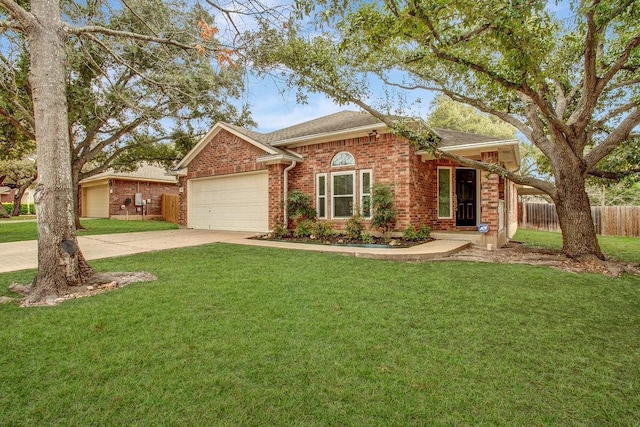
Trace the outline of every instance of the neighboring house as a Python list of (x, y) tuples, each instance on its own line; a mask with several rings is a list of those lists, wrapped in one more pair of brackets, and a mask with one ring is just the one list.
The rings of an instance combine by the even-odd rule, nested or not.
[(14, 199), (14, 196), (17, 191), (18, 190), (5, 186), (0, 186), (0, 202), (3, 203), (13, 203)]
[[(285, 195), (292, 190), (299, 190), (313, 197), (319, 220), (331, 221), (336, 229), (342, 229), (355, 208), (367, 206), (374, 183), (393, 185), (397, 213), (395, 231), (401, 231), (411, 224), (416, 227), (425, 224), (435, 231), (466, 233), (465, 238), (483, 237), (477, 242), (501, 245), (516, 232), (517, 224), (517, 193), (513, 184), (497, 175), (457, 165), (446, 159), (435, 159), (428, 152), (419, 150), (407, 140), (395, 135), (381, 122), (369, 114), (351, 111), (344, 111), (266, 134), (219, 122), (185, 157), (176, 168), (180, 186), (180, 224), (189, 228), (267, 232), (287, 216), (284, 206)], [(440, 129), (436, 129), (442, 149), (487, 162), (495, 162), (510, 170), (518, 170), (520, 161), (517, 141)], [(481, 223), (489, 225), (487, 236), (481, 236), (477, 229)], [(371, 211), (364, 211), (364, 218), (369, 220)]]
[(148, 164), (144, 164), (135, 171), (131, 172), (117, 172), (110, 170), (80, 181), (79, 188), (79, 200), (80, 216), (87, 218), (138, 219), (162, 218), (161, 207), (162, 194), (169, 194), (178, 195), (177, 177), (168, 175), (164, 168)]

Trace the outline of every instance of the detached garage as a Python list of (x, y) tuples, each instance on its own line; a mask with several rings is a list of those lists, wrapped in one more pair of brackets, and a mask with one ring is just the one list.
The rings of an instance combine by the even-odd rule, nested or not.
[(109, 187), (108, 182), (96, 185), (83, 185), (82, 188), (81, 198), (82, 202), (81, 210), (83, 217), (92, 218), (109, 218)]
[(187, 224), (188, 228), (233, 231), (245, 231), (264, 232), (269, 230), (268, 217), (268, 175), (266, 171), (252, 173), (227, 175), (216, 177), (188, 180), (188, 215)]

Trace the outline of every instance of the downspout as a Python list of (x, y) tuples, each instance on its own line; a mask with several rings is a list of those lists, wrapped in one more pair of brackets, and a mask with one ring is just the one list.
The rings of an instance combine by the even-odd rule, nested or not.
[(283, 172), (283, 200), (284, 204), (283, 209), (283, 225), (286, 229), (288, 226), (287, 198), (288, 190), (288, 172), (294, 168), (298, 163), (294, 160), (291, 165), (286, 167)]

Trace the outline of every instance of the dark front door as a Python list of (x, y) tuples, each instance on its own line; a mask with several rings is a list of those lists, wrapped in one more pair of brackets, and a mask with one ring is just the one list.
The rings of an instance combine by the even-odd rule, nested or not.
[(456, 189), (457, 203), (456, 226), (476, 226), (476, 170), (470, 169), (456, 169)]

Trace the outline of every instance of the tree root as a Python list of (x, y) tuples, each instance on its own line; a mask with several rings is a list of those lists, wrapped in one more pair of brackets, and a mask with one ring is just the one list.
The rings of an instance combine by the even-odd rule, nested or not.
[(24, 296), (19, 302), (21, 307), (36, 306), (54, 306), (67, 300), (72, 299), (93, 296), (108, 291), (123, 287), (131, 283), (153, 281), (157, 278), (150, 273), (144, 272), (114, 272), (110, 273), (95, 273), (91, 275), (79, 286), (69, 287), (67, 292), (57, 295), (49, 295), (34, 299), (30, 298), (32, 289), (30, 285), (22, 285), (15, 283), (8, 288), (13, 292), (20, 294)]

